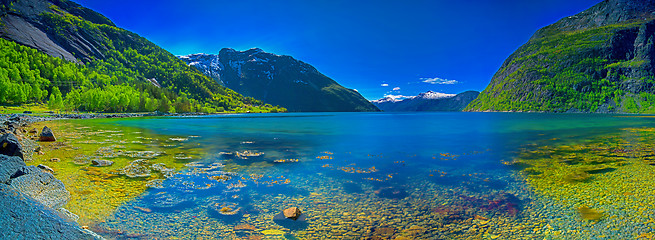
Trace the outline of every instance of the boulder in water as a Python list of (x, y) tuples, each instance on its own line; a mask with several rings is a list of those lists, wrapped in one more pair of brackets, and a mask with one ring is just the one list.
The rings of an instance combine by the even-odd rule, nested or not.
[(285, 217), (291, 219), (296, 220), (302, 213), (300, 209), (296, 207), (292, 207), (284, 210), (283, 213)]

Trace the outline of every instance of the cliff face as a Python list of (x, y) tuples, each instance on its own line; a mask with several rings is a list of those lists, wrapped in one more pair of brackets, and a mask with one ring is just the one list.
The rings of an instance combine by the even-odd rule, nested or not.
[(437, 95), (433, 92), (429, 91), (429, 92), (419, 94), (418, 96), (402, 100), (396, 100), (388, 98), (372, 101), (380, 110), (387, 112), (406, 112), (429, 111), (444, 111), (449, 112), (456, 111), (461, 111), (473, 100), (478, 96), (479, 92), (475, 91), (467, 91), (456, 95), (452, 94), (448, 95), (444, 94)]
[(342, 112), (365, 111), (379, 111), (376, 107), (365, 99), (356, 91), (345, 88), (330, 78), (322, 74), (313, 66), (288, 56), (278, 55), (266, 52), (256, 48), (245, 51), (238, 51), (231, 49), (222, 49), (218, 55), (196, 54), (179, 57), (191, 66), (195, 67), (221, 84), (243, 95), (255, 98), (274, 105), (278, 105), (286, 108), (290, 111), (301, 112)]
[(101, 24), (109, 26), (116, 27), (109, 19), (96, 12), (72, 2), (63, 0), (44, 1), (34, 0), (2, 0), (3, 5), (0, 9), (0, 15), (4, 24), (0, 29), (0, 37), (34, 48), (53, 56), (63, 58), (70, 61), (78, 62), (77, 56), (84, 61), (89, 61), (92, 57), (104, 59), (102, 52), (108, 50), (103, 44), (99, 34), (89, 29), (68, 27), (59, 29), (61, 32), (51, 26), (54, 20), (43, 13), (58, 14), (68, 14), (91, 22), (95, 24)]
[(576, 112), (655, 112), (655, 50), (653, 43), (655, 28), (655, 0), (606, 0), (579, 14), (565, 18), (536, 32), (527, 44), (522, 46), (505, 61), (488, 86), (466, 109), (466, 111), (519, 111)]

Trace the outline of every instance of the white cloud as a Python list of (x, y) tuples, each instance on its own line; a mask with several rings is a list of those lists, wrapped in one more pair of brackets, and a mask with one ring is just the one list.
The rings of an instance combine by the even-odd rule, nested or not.
[(391, 90), (395, 91), (398, 91), (402, 88), (398, 87), (396, 87)]
[(387, 87), (390, 85), (385, 83), (380, 85), (383, 87)]
[(438, 77), (433, 77), (435, 78), (420, 78), (420, 80), (424, 83), (434, 84), (445, 85), (451, 85), (460, 83), (456, 80), (443, 79)]

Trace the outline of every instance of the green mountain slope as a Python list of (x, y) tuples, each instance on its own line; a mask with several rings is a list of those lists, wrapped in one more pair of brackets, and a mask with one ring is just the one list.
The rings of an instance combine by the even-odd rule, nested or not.
[(538, 31), (526, 44), (522, 46), (505, 61), (488, 86), (476, 99), (467, 106), (466, 111), (535, 111), (558, 112), (614, 112), (655, 113), (655, 50), (653, 43), (655, 28), (655, 0), (606, 0), (579, 14), (561, 20)]
[[(28, 98), (10, 97), (0, 100), (0, 104), (16, 104), (43, 101), (45, 94), (57, 101), (55, 93), (62, 92), (61, 100), (52, 105), (72, 109), (98, 111), (147, 111), (158, 110), (166, 112), (182, 112), (201, 111), (205, 112), (228, 111), (282, 111), (259, 101), (239, 94), (218, 84), (212, 79), (187, 65), (168, 52), (134, 33), (118, 28), (107, 18), (93, 11), (66, 0), (1, 0), (0, 13), (0, 37), (24, 46), (14, 46), (4, 41), (2, 45), (14, 50), (10, 52), (4, 52), (7, 75), (0, 74), (0, 89), (4, 88), (16, 92), (12, 86), (17, 85), (32, 85), (31, 93), (24, 88), (16, 94), (28, 95)], [(116, 96), (116, 92), (130, 92), (129, 98)], [(42, 54), (67, 60), (63, 62), (43, 56)], [(35, 81), (29, 75), (35, 76), (38, 81), (36, 85), (30, 83)], [(19, 75), (12, 74), (14, 69), (18, 69)], [(33, 96), (33, 92), (38, 92), (41, 96)]]

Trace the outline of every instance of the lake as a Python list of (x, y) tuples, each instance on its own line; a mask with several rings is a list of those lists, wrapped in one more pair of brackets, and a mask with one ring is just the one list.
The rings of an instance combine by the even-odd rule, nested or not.
[[(61, 141), (45, 145), (46, 155), (35, 155), (34, 164), (42, 163), (52, 167), (73, 196), (66, 208), (80, 216), (80, 223), (110, 239), (426, 239), (527, 239), (540, 238), (609, 239), (653, 237), (655, 202), (655, 118), (639, 116), (580, 114), (496, 113), (289, 113), (147, 118), (68, 120), (41, 123), (52, 127)], [(285, 218), (281, 211), (296, 206), (303, 212), (296, 220)], [(114, 161), (112, 166), (99, 167), (92, 165), (99, 160)]]

